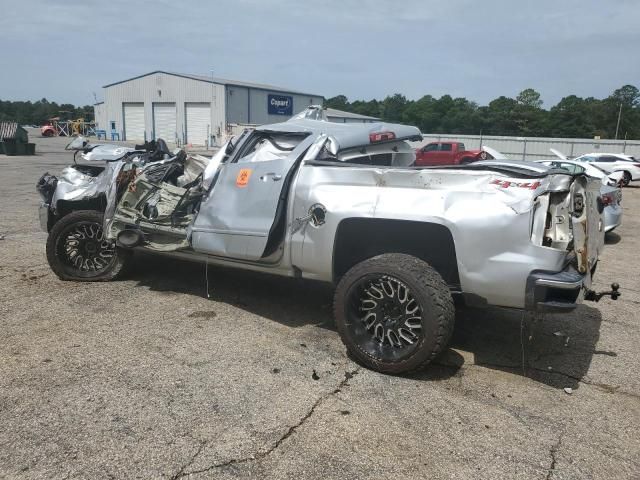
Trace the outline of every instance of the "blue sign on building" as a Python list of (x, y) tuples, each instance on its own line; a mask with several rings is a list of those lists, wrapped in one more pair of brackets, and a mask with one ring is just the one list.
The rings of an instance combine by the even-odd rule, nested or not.
[(286, 96), (280, 95), (268, 94), (268, 114), (279, 115), (287, 115), (291, 116), (293, 111), (293, 100), (292, 96)]

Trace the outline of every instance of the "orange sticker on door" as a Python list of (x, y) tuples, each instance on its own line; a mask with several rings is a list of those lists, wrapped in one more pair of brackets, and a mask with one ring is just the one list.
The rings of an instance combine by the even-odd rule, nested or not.
[(246, 187), (249, 181), (252, 171), (251, 169), (241, 169), (238, 174), (236, 180), (236, 186), (239, 187)]

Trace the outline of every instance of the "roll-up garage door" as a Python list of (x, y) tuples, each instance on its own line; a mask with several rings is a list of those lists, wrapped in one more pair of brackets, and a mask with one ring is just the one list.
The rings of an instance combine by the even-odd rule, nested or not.
[(194, 145), (206, 145), (210, 132), (211, 112), (210, 103), (186, 103), (186, 120), (187, 142)]
[(175, 103), (153, 103), (153, 110), (154, 134), (155, 139), (161, 138), (169, 143), (176, 143), (176, 107)]
[(124, 131), (126, 140), (130, 141), (145, 140), (144, 108), (144, 103), (123, 103), (124, 123)]

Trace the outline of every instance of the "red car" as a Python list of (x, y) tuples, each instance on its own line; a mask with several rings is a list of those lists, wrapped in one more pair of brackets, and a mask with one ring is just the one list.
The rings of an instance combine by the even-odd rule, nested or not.
[(57, 134), (54, 127), (50, 124), (46, 124), (42, 126), (41, 127), (41, 135), (45, 137), (51, 137)]
[(464, 143), (449, 141), (442, 141), (440, 142), (433, 142), (416, 150), (416, 157), (415, 166), (442, 165), (454, 165), (470, 163), (480, 160), (492, 159), (494, 157), (482, 150), (466, 150)]

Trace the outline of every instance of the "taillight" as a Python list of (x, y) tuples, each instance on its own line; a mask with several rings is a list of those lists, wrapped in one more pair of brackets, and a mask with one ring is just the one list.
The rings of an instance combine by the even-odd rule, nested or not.
[(374, 143), (393, 140), (397, 137), (396, 136), (394, 132), (378, 132), (374, 133), (370, 133), (369, 137), (370, 141), (370, 143)]

